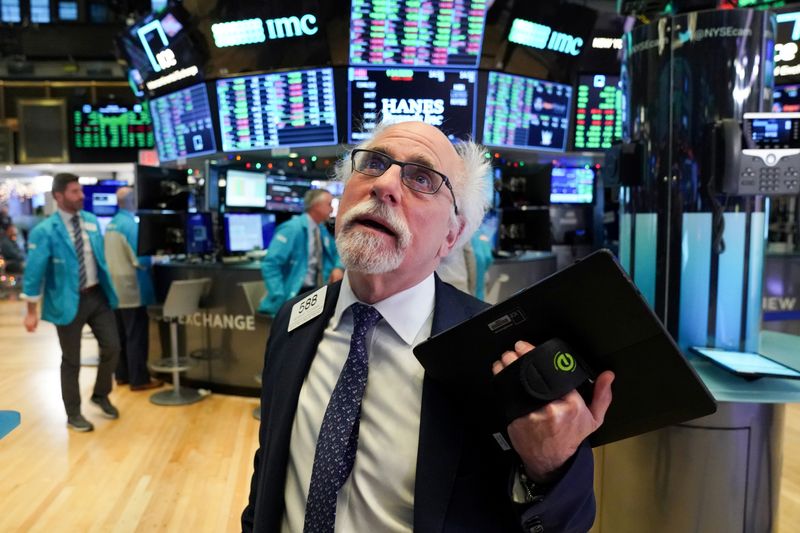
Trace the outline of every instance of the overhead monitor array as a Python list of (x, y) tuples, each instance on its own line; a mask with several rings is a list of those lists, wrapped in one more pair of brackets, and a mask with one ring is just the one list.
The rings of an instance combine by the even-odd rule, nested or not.
[(270, 148), (336, 144), (338, 140), (332, 68), (286, 72), (217, 80), (216, 85), (222, 147), (224, 152), (243, 151)]
[(401, 0), (393, 3), (381, 0), (352, 0), (351, 5), (350, 50), (350, 65), (400, 66), (426, 66), (440, 68), (477, 68), (479, 64), (487, 4), (486, 0), (431, 0), (423, 2), (416, 0)]
[(573, 146), (575, 150), (599, 150), (611, 148), (613, 142), (622, 138), (622, 92), (619, 86), (619, 76), (600, 74), (585, 74), (579, 76), (576, 97), (575, 130)]
[(160, 161), (171, 161), (216, 153), (217, 150), (208, 96), (205, 84), (199, 84), (152, 100), (150, 105), (157, 148)]
[(70, 161), (75, 162), (114, 161), (135, 161), (138, 150), (152, 148), (154, 144), (152, 125), (147, 102), (128, 106), (115, 103), (108, 103), (101, 105), (81, 104), (74, 106), (71, 112), (71, 130)]

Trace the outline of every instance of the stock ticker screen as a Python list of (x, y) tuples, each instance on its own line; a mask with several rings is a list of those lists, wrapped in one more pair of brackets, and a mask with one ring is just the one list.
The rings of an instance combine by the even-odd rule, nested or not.
[(338, 144), (334, 93), (333, 72), (331, 68), (318, 69), (275, 73), (218, 80), (216, 84), (222, 144), (222, 150), (226, 152), (272, 148)]
[(217, 151), (207, 90), (205, 84), (200, 84), (151, 100), (151, 112), (157, 150), (161, 161), (173, 161), (179, 159), (210, 154)]
[(564, 151), (566, 147), (572, 87), (552, 82), (495, 72), (489, 72), (486, 100), (486, 115), (482, 141), (485, 145), (525, 148), (549, 151)]
[(391, 65), (469, 68), (478, 68), (487, 7), (487, 0), (401, 0), (394, 2), (379, 0), (351, 0), (350, 52), (350, 63), (356, 65)]
[(599, 74), (579, 75), (576, 99), (576, 110), (574, 132), (574, 150), (600, 150), (610, 148), (613, 141), (622, 138), (622, 92), (619, 87), (619, 76), (615, 76)]
[(380, 69), (376, 68), (351, 67), (348, 74), (349, 81), (348, 102), (349, 112), (348, 137), (350, 143), (357, 143), (369, 137), (379, 120), (400, 121), (418, 120), (438, 127), (452, 140), (473, 135), (475, 119), (475, 100), (477, 71), (436, 70), (399, 68)]
[(146, 103), (125, 106), (112, 103), (101, 105), (82, 104), (73, 107), (71, 115), (71, 134), (72, 141), (70, 149), (72, 161), (81, 162), (120, 160), (136, 161), (138, 149), (149, 149), (155, 146), (150, 115)]
[(777, 85), (773, 91), (773, 97), (772, 112), (800, 112), (800, 85)]

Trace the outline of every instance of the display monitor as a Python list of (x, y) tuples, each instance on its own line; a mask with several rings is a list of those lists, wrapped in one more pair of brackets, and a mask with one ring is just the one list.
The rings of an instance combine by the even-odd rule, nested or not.
[(551, 251), (552, 240), (549, 209), (545, 207), (529, 209), (502, 209), (498, 231), (498, 246), (501, 250), (510, 251), (521, 251), (528, 250)]
[(274, 214), (270, 213), (225, 213), (223, 220), (225, 247), (226, 252), (235, 253), (267, 249), (274, 233), (276, 224), (276, 218)]
[(333, 72), (331, 68), (317, 69), (274, 73), (217, 80), (216, 85), (222, 145), (222, 150), (226, 152), (272, 148), (338, 144), (334, 91)]
[(188, 209), (190, 192), (188, 186), (188, 180), (187, 171), (160, 167), (153, 167), (137, 165), (135, 175), (135, 190), (137, 202), (137, 210), (167, 210), (184, 211)]
[(620, 76), (600, 74), (583, 74), (578, 77), (573, 145), (575, 150), (602, 150), (610, 148), (613, 142), (622, 138), (622, 92), (619, 84)]
[(773, 92), (773, 97), (772, 112), (800, 112), (800, 85), (777, 85)]
[(84, 210), (88, 211), (99, 217), (102, 216), (111, 217), (117, 212), (118, 208), (116, 192), (119, 187), (115, 185), (87, 185), (82, 187), (84, 195)]
[(351, 5), (350, 42), (350, 64), (356, 65), (399, 66), (420, 66), (466, 68), (477, 68), (480, 61), (487, 6), (486, 0), (433, 0), (422, 3), (412, 0), (403, 0), (389, 3), (379, 0), (352, 0)]
[(277, 175), (267, 175), (266, 201), (265, 204), (266, 209), (270, 211), (298, 212), (303, 212), (304, 208), (304, 204), (303, 199), (306, 192), (311, 188), (311, 184), (310, 180), (297, 177)]
[(551, 195), (551, 164), (529, 164), (519, 167), (504, 168), (499, 177), (499, 184), (496, 180), (495, 188), (497, 193), (498, 207), (503, 208), (518, 208), (532, 206), (549, 206)]
[(210, 213), (187, 213), (186, 218), (185, 234), (186, 250), (186, 254), (210, 254), (214, 252), (214, 244), (212, 220)]
[(139, 149), (153, 149), (154, 141), (150, 115), (146, 101), (142, 104), (122, 105), (115, 103), (107, 103), (102, 105), (80, 104), (73, 107), (71, 113), (70, 136), (70, 161), (75, 162), (133, 162), (137, 160)]
[(393, 68), (387, 69), (351, 67), (348, 72), (349, 83), (348, 102), (348, 141), (355, 144), (369, 138), (377, 123), (382, 120), (391, 122), (422, 121), (440, 128), (451, 140), (472, 136), (475, 128), (475, 103), (477, 71), (439, 70), (416, 70), (408, 68)]
[(594, 182), (595, 174), (594, 170), (583, 167), (562, 167), (558, 166), (552, 168), (551, 175), (551, 182), (550, 203), (591, 203), (593, 199)]
[(496, 72), (489, 72), (486, 98), (485, 119), (482, 142), (487, 145), (548, 151), (564, 151), (566, 148), (572, 87), (562, 84)]
[(266, 207), (267, 180), (266, 174), (261, 172), (254, 172), (229, 169), (226, 173), (225, 204), (230, 208), (243, 207), (262, 208)]
[(137, 256), (162, 255), (173, 255), (186, 253), (186, 242), (185, 233), (186, 229), (185, 214), (173, 213), (142, 213), (138, 214), (139, 224), (137, 251)]
[(151, 100), (151, 112), (157, 150), (161, 161), (171, 161), (210, 154), (217, 151), (209, 101), (205, 84), (200, 84)]
[(193, 31), (189, 22), (190, 16), (180, 3), (175, 2), (170, 4), (168, 9), (149, 15), (138, 21), (120, 34), (117, 41), (119, 53), (128, 65), (129, 77), (134, 93), (146, 93), (151, 96), (171, 91), (203, 79), (203, 65), (206, 58), (199, 52), (205, 48), (199, 45), (199, 39), (192, 35)]

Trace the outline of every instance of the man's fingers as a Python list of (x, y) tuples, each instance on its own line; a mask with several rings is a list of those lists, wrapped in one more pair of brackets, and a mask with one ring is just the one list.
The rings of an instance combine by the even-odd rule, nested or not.
[(522, 340), (518, 340), (515, 344), (514, 348), (517, 354), (521, 356), (534, 349), (534, 345)]
[(615, 374), (611, 371), (604, 371), (596, 378), (591, 405), (589, 407), (591, 413), (598, 427), (602, 424), (607, 410), (612, 400), (612, 396), (611, 385), (615, 378)]

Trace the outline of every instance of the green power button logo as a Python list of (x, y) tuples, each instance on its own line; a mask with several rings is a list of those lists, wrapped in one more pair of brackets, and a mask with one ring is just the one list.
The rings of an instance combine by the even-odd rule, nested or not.
[(569, 372), (573, 372), (576, 367), (576, 363), (574, 358), (569, 352), (564, 352), (558, 351), (554, 358), (554, 366), (557, 371)]

